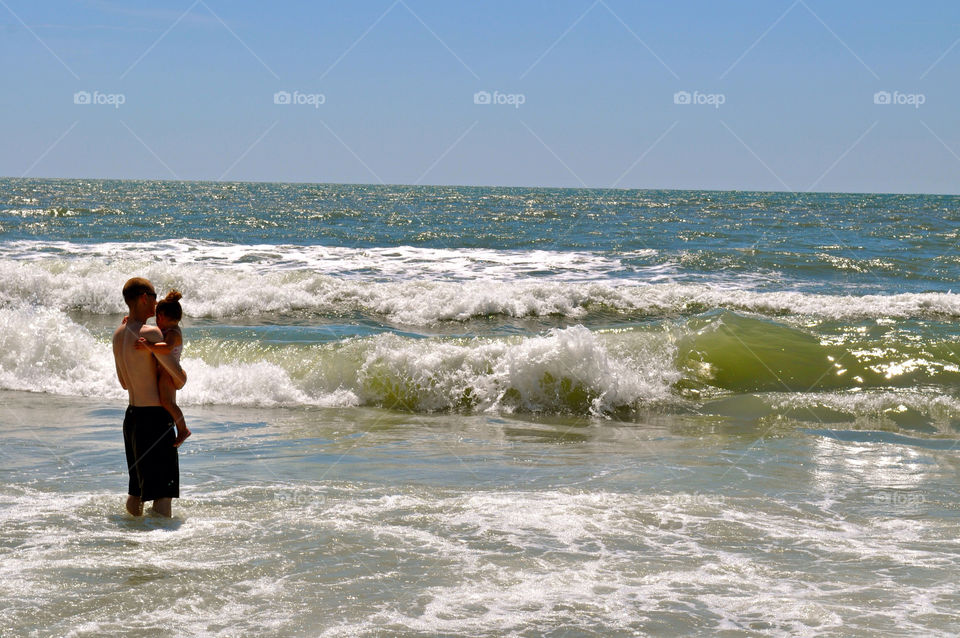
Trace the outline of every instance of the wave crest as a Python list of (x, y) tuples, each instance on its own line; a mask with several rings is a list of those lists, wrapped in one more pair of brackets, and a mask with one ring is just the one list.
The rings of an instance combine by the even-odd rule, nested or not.
[(628, 318), (685, 316), (722, 308), (772, 316), (793, 315), (839, 321), (885, 318), (918, 318), (953, 319), (960, 317), (960, 295), (952, 293), (907, 293), (892, 295), (829, 295), (787, 291), (763, 292), (705, 284), (647, 283), (628, 281), (578, 282), (528, 279), (517, 281), (373, 281), (326, 275), (302, 269), (261, 272), (197, 265), (174, 265), (153, 260), (106, 262), (99, 259), (49, 259), (29, 261), (0, 261), (0, 302), (11, 304), (24, 302), (65, 311), (80, 311), (95, 314), (122, 314), (126, 310), (119, 291), (130, 274), (148, 277), (160, 291), (176, 288), (184, 293), (183, 305), (186, 316), (212, 318), (272, 315), (344, 316), (356, 313), (401, 324), (417, 326), (495, 316), (511, 318), (559, 316), (579, 320), (593, 313), (615, 314)]

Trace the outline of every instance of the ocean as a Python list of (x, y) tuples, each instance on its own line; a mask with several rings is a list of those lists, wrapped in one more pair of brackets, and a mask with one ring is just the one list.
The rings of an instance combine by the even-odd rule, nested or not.
[[(960, 630), (960, 463), (960, 290), (960, 196), (656, 191), (81, 180), (2, 179), (0, 185), (0, 594), (3, 636), (579, 636), (956, 635)], [(194, 435), (181, 447), (181, 493), (171, 520), (125, 515), (126, 472), (120, 427), (126, 402), (111, 360), (110, 335), (125, 313), (120, 288), (130, 276), (147, 276), (161, 294), (174, 287), (183, 293), (186, 385), (178, 397)]]

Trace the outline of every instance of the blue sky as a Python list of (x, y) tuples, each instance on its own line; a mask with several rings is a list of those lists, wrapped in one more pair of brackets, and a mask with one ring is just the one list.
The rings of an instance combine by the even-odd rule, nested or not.
[(960, 3), (799, 0), (690, 1), (562, 0), (473, 1), (389, 0), (272, 3), (216, 0), (146, 2), (1, 0), (0, 53), (5, 89), (0, 96), (0, 175), (11, 176), (332, 182), (960, 193)]

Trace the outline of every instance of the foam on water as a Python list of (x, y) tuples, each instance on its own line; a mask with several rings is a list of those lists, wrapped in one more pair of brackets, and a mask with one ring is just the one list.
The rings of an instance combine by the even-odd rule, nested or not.
[[(132, 272), (148, 277), (161, 292), (174, 287), (182, 291), (187, 316), (217, 318), (244, 316), (299, 314), (334, 316), (357, 313), (413, 326), (497, 315), (509, 317), (561, 316), (579, 320), (593, 310), (635, 317), (668, 317), (724, 308), (775, 316), (789, 315), (846, 321), (885, 318), (918, 318), (951, 319), (960, 317), (960, 293), (906, 293), (891, 295), (825, 295), (786, 290), (768, 292), (754, 290), (730, 283), (672, 283), (667, 275), (646, 273), (629, 278), (610, 278), (608, 270), (587, 268), (587, 281), (565, 276), (561, 264), (541, 265), (554, 271), (549, 277), (530, 278), (526, 269), (496, 265), (496, 279), (483, 279), (484, 265), (466, 281), (455, 281), (464, 275), (460, 266), (446, 263), (452, 254), (437, 256), (408, 268), (406, 262), (396, 269), (346, 264), (336, 257), (330, 260), (352, 274), (300, 264), (290, 268), (260, 266), (255, 261), (219, 265), (207, 247), (191, 260), (144, 258), (124, 249), (118, 257), (40, 257), (32, 247), (33, 259), (0, 259), (0, 303), (28, 302), (39, 305), (98, 314), (121, 314), (126, 311), (118, 292)], [(371, 264), (390, 260), (370, 255)]]
[[(58, 468), (35, 440), (33, 454), (41, 467), (21, 470), (22, 481), (0, 484), (0, 596), (5, 602), (4, 627), (23, 634), (40, 627), (52, 635), (161, 634), (172, 625), (184, 636), (289, 635), (361, 636), (400, 635), (502, 636), (562, 633), (595, 634), (688, 635), (729, 631), (759, 635), (881, 634), (946, 635), (957, 632), (955, 574), (960, 565), (956, 516), (934, 516), (942, 498), (950, 506), (952, 469), (935, 461), (951, 454), (880, 443), (850, 443), (829, 437), (803, 436), (779, 440), (777, 449), (754, 455), (754, 436), (714, 441), (684, 437), (633, 437), (579, 446), (576, 458), (559, 459), (555, 445), (506, 445), (494, 435), (480, 448), (443, 426), (418, 439), (419, 424), (401, 433), (359, 422), (337, 445), (324, 434), (344, 428), (315, 411), (295, 430), (282, 427), (252, 442), (253, 424), (198, 423), (199, 456), (183, 456), (184, 485), (174, 521), (128, 518), (122, 512), (122, 452), (115, 450), (113, 462)], [(413, 455), (421, 461), (379, 481), (335, 477), (337, 461), (349, 452), (353, 473), (388, 459)], [(513, 461), (515, 471), (486, 482), (459, 465), (478, 452)], [(99, 438), (63, 436), (57, 445), (65, 455), (87, 448), (103, 458), (105, 442), (118, 446), (115, 428), (103, 427)], [(876, 491), (907, 487), (928, 498), (917, 507), (877, 503)], [(439, 464), (448, 477), (440, 484), (393, 480)], [(538, 461), (550, 465), (546, 485), (528, 482), (527, 465)], [(82, 419), (56, 427), (57, 435), (89, 431)], [(579, 480), (599, 471), (623, 473), (623, 481)], [(731, 459), (751, 477), (745, 480), (725, 471)], [(770, 463), (780, 450), (796, 462)]]
[[(832, 629), (851, 629), (849, 606), (842, 615), (834, 602), (841, 599), (870, 618), (872, 587), (845, 581), (832, 557), (851, 553), (879, 564), (925, 566), (945, 575), (937, 548), (897, 554), (905, 545), (936, 539), (937, 529), (921, 525), (905, 535), (884, 521), (849, 522), (828, 511), (800, 515), (786, 504), (759, 506), (756, 501), (716, 498), (711, 501), (680, 495), (548, 492), (490, 492), (434, 498), (415, 495), (353, 498), (350, 503), (328, 502), (324, 518), (343, 535), (366, 534), (391, 541), (399, 565), (429, 553), (432, 577), (406, 598), (383, 604), (377, 613), (332, 627), (324, 635), (367, 635), (382, 631), (440, 632), (461, 635), (499, 635), (560, 627), (585, 631), (667, 630), (680, 634), (707, 626), (813, 635)], [(922, 627), (902, 608), (883, 619), (900, 629)], [(947, 581), (925, 591), (931, 610), (940, 610), (945, 601), (931, 602), (950, 593)], [(806, 564), (792, 557), (805, 554)]]
[(787, 394), (783, 393), (773, 394), (766, 398), (776, 411), (788, 410), (802, 416), (804, 411), (825, 408), (838, 414), (849, 416), (875, 427), (878, 422), (888, 424), (909, 423), (919, 415), (929, 418), (929, 422), (937, 426), (946, 434), (956, 434), (955, 427), (960, 416), (960, 398), (931, 390), (931, 389), (878, 390), (861, 392)]
[[(580, 325), (528, 338), (496, 339), (420, 340), (388, 334), (326, 346), (273, 348), (253, 346), (241, 352), (228, 343), (206, 344), (207, 349), (229, 348), (225, 363), (211, 364), (189, 355), (189, 343), (183, 363), (190, 380), (177, 399), (185, 404), (280, 405), (346, 405), (369, 404), (425, 411), (448, 409), (567, 411), (600, 414), (615, 408), (665, 398), (678, 374), (672, 367), (669, 344), (638, 334), (632, 356), (648, 355), (643, 363), (612, 355), (598, 336)], [(83, 396), (122, 397), (108, 345), (58, 311), (25, 306), (17, 308), (0, 307), (0, 388)]]
[(358, 383), (369, 401), (375, 397), (382, 403), (402, 408), (432, 410), (454, 408), (485, 410), (514, 409), (603, 414), (613, 409), (669, 397), (669, 385), (680, 377), (672, 364), (669, 343), (658, 344), (654, 338), (648, 338), (634, 352), (639, 360), (641, 352), (649, 356), (643, 363), (612, 355), (602, 340), (581, 325), (565, 329), (554, 329), (544, 336), (495, 340), (462, 340), (446, 343), (422, 340), (408, 341), (393, 335), (382, 335), (372, 339), (373, 348), (362, 342), (354, 342), (363, 349), (363, 362), (358, 372)]
[[(313, 629), (326, 636), (381, 635), (385, 632), (487, 636), (551, 631), (678, 633), (725, 629), (795, 635), (886, 630), (936, 635), (937, 618), (949, 613), (955, 564), (943, 523), (843, 516), (828, 509), (797, 509), (786, 501), (737, 498), (696, 499), (684, 494), (650, 494), (556, 490), (384, 494), (379, 488), (338, 484), (321, 487), (278, 484), (217, 489), (206, 486), (184, 495), (178, 521), (133, 521), (115, 513), (118, 495), (98, 492), (67, 495), (24, 487), (6, 488), (0, 499), (4, 536), (20, 545), (0, 563), (0, 590), (8, 604), (6, 620), (19, 628), (31, 618), (62, 635), (82, 636), (115, 631), (153, 632), (174, 622), (185, 635), (296, 634)], [(71, 577), (91, 578), (82, 602), (60, 580)], [(903, 568), (928, 574), (929, 582), (885, 576)], [(871, 566), (874, 575), (867, 581), (848, 568), (851, 559)], [(54, 610), (73, 599), (73, 614), (64, 620)], [(282, 558), (292, 546), (300, 551), (297, 562)], [(351, 594), (361, 595), (351, 607), (340, 607)], [(293, 489), (298, 498), (281, 498)]]
[(15, 308), (0, 306), (0, 388), (80, 396), (101, 396), (115, 398), (122, 396), (123, 392), (116, 380), (116, 373), (109, 348), (95, 339), (87, 329), (71, 321), (61, 312), (49, 308), (21, 305)]
[[(594, 332), (579, 324), (526, 337), (416, 338), (387, 333), (320, 344), (279, 344), (208, 337), (187, 340), (183, 363), (190, 379), (177, 398), (182, 405), (297, 406), (381, 406), (405, 411), (522, 412), (566, 413), (599, 416), (650, 406), (681, 406), (730, 391), (775, 390), (767, 401), (773, 411), (807, 420), (804, 414), (836, 413), (855, 417), (885, 415), (895, 424), (934, 424), (945, 433), (954, 429), (960, 405), (951, 389), (957, 378), (955, 360), (940, 362), (924, 377), (904, 375), (902, 389), (892, 389), (895, 379), (861, 370), (861, 384), (849, 380), (851, 374), (836, 375), (827, 350), (808, 335), (789, 337), (796, 329), (750, 318), (722, 315), (680, 324)], [(0, 307), (0, 389), (121, 399), (125, 396), (117, 381), (108, 334), (95, 334), (56, 309), (23, 304)], [(891, 365), (914, 356), (909, 341), (887, 357)], [(712, 334), (720, 324), (734, 335), (718, 343)], [(919, 378), (930, 385), (925, 390), (911, 387)], [(792, 395), (781, 392), (789, 384), (798, 386)], [(785, 343), (794, 343), (786, 355), (779, 352)], [(857, 364), (851, 356), (844, 366), (854, 369)]]
[[(303, 270), (333, 276), (356, 277), (360, 276), (398, 280), (445, 279), (475, 278), (509, 280), (547, 274), (554, 280), (589, 280), (606, 278), (627, 269), (619, 258), (585, 251), (511, 250), (471, 248), (446, 249), (409, 246), (355, 248), (347, 246), (240, 244), (190, 239), (170, 239), (151, 243), (147, 250), (143, 243), (121, 242), (82, 244), (67, 242), (10, 241), (0, 244), (0, 258), (21, 261), (43, 260), (53, 257), (60, 260), (95, 259), (102, 263), (131, 262), (158, 262), (178, 266), (205, 266), (245, 272), (263, 273), (269, 271)], [(632, 251), (625, 257), (649, 259), (656, 258), (656, 250)], [(655, 273), (658, 266), (646, 272)]]
[[(169, 634), (171, 626), (189, 636), (259, 633), (284, 626), (305, 611), (303, 602), (291, 598), (278, 580), (257, 564), (271, 559), (278, 547), (276, 537), (260, 525), (217, 515), (170, 521), (148, 518), (137, 521), (119, 513), (116, 493), (64, 493), (15, 487), (0, 495), (0, 510), (5, 540), (17, 542), (16, 551), (6, 554), (0, 566), (0, 595), (7, 603), (5, 624), (22, 628), (41, 627), (52, 634), (67, 636), (90, 636), (133, 631), (140, 635)], [(77, 596), (76, 579), (83, 580), (83, 597)], [(65, 605), (71, 608), (69, 616), (60, 613)], [(184, 583), (190, 591), (184, 596)]]

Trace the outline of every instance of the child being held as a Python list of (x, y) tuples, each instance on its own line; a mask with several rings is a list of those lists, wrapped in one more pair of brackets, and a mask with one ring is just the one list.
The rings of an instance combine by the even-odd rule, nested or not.
[[(156, 322), (163, 335), (163, 342), (152, 343), (141, 337), (136, 347), (145, 347), (155, 354), (172, 356), (179, 363), (183, 347), (183, 339), (179, 324), (182, 317), (182, 309), (179, 301), (183, 295), (178, 291), (172, 290), (156, 305)], [(160, 401), (163, 408), (167, 410), (173, 418), (177, 431), (174, 447), (179, 447), (192, 433), (186, 426), (184, 415), (176, 403), (176, 388), (170, 375), (161, 365), (158, 374), (158, 385)]]

